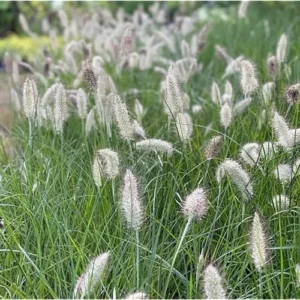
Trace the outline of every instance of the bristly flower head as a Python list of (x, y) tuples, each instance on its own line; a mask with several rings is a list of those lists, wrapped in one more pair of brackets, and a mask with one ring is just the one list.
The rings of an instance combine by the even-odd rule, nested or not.
[(290, 104), (294, 104), (298, 102), (300, 97), (299, 96), (300, 87), (300, 83), (298, 83), (293, 85), (292, 85), (287, 88), (285, 92), (285, 98), (287, 103)]
[(263, 99), (266, 106), (267, 106), (270, 101), (272, 98), (272, 93), (274, 89), (274, 82), (268, 82), (264, 84), (262, 88)]
[(206, 192), (201, 188), (198, 188), (191, 193), (191, 194), (186, 197), (182, 205), (182, 211), (185, 216), (192, 219), (196, 219), (201, 220), (206, 214), (208, 209)]
[(249, 6), (249, 1), (247, 0), (242, 0), (240, 3), (238, 10), (238, 18), (241, 19), (245, 18), (247, 14), (248, 4)]
[(141, 150), (148, 151), (148, 152), (155, 151), (165, 153), (167, 153), (168, 156), (171, 156), (173, 153), (173, 149), (174, 151), (172, 144), (163, 140), (157, 139), (147, 139), (136, 143), (136, 148), (137, 150)]
[(127, 295), (125, 299), (128, 300), (144, 300), (149, 299), (147, 294), (141, 291), (140, 291)]
[(100, 187), (101, 185), (101, 177), (103, 176), (108, 179), (112, 179), (119, 175), (119, 158), (117, 152), (113, 151), (110, 149), (102, 149), (97, 151), (95, 157), (92, 170), (93, 176), (96, 186)]
[(183, 142), (186, 142), (190, 140), (193, 130), (193, 124), (191, 118), (188, 113), (179, 113), (176, 117), (176, 126), (180, 140)]
[(276, 57), (278, 62), (281, 63), (282, 63), (286, 61), (287, 51), (287, 47), (288, 43), (287, 36), (284, 34), (282, 34), (278, 42), (276, 52)]
[(300, 286), (300, 264), (296, 264), (295, 268), (296, 278), (296, 282), (298, 289)]
[(139, 230), (141, 228), (143, 221), (143, 210), (141, 201), (138, 190), (138, 185), (136, 177), (132, 173), (129, 169), (127, 169), (124, 178), (124, 184), (121, 197), (121, 207), (125, 218), (127, 222), (128, 226), (135, 230)]
[(204, 291), (207, 299), (226, 299), (226, 293), (223, 287), (222, 282), (222, 277), (221, 277), (217, 268), (211, 264), (205, 268), (204, 273)]
[(220, 122), (222, 126), (226, 129), (228, 128), (232, 121), (232, 109), (228, 103), (224, 103), (226, 104), (222, 105), (220, 112)]
[(83, 70), (84, 76), (87, 82), (89, 88), (93, 90), (95, 90), (97, 87), (97, 81), (94, 73), (90, 64), (88, 60), (87, 59), (84, 63), (84, 67)]
[(262, 271), (268, 260), (267, 241), (266, 235), (263, 229), (263, 226), (260, 219), (259, 215), (255, 212), (252, 225), (250, 236), (250, 245), (251, 253), (254, 265), (257, 271), (260, 272)]
[(107, 268), (108, 263), (110, 255), (108, 251), (98, 256), (92, 260), (91, 261), (88, 266), (85, 273), (81, 276), (78, 279), (75, 286), (74, 291), (74, 297), (78, 297), (80, 294), (82, 298), (92, 292), (98, 283), (104, 275)]
[(222, 147), (223, 143), (223, 138), (221, 135), (217, 135), (219, 136), (216, 136), (211, 139), (210, 140), (205, 148), (204, 153), (204, 155), (207, 160), (212, 159), (219, 153)]
[(165, 109), (165, 113), (174, 118), (178, 113), (183, 112), (183, 104), (181, 92), (179, 84), (175, 76), (173, 71), (169, 71), (166, 78), (165, 100), (164, 105)]
[(219, 184), (226, 174), (228, 174), (233, 183), (235, 184), (246, 199), (253, 196), (253, 189), (252, 184), (251, 184), (249, 175), (245, 172), (239, 163), (231, 159), (225, 159), (224, 162), (219, 165), (216, 172), (216, 179)]
[(83, 89), (79, 89), (77, 95), (77, 106), (78, 114), (79, 118), (84, 119), (87, 115), (87, 96)]
[(67, 118), (67, 105), (66, 92), (63, 84), (59, 83), (57, 87), (55, 96), (54, 113), (54, 120), (55, 128), (56, 132), (62, 134), (63, 130), (63, 125)]
[(240, 156), (245, 163), (251, 166), (253, 166), (257, 163), (259, 156), (259, 145), (256, 143), (246, 143), (242, 148), (240, 152)]
[(288, 208), (290, 204), (290, 199), (285, 195), (276, 195), (278, 196), (274, 196), (272, 200), (274, 206), (276, 210), (277, 211), (284, 210)]
[(292, 169), (290, 165), (288, 164), (279, 164), (276, 169), (275, 167), (274, 173), (275, 177), (279, 179), (280, 180), (282, 184), (287, 184), (291, 181), (292, 177)]
[(241, 87), (244, 94), (245, 95), (249, 95), (257, 89), (259, 85), (258, 84), (257, 78), (256, 71), (254, 64), (248, 60), (243, 60), (241, 63)]
[(271, 78), (275, 79), (277, 75), (277, 61), (275, 56), (274, 55), (269, 58), (268, 57), (267, 63), (267, 67), (268, 73), (271, 77)]
[(24, 112), (27, 118), (33, 119), (35, 117), (36, 107), (36, 102), (34, 88), (32, 82), (33, 81), (28, 78), (27, 78), (24, 83), (23, 88), (23, 102)]
[(220, 105), (221, 101), (221, 95), (219, 87), (217, 83), (215, 82), (214, 81), (211, 87), (211, 98), (214, 103), (218, 105)]
[(133, 125), (130, 119), (130, 118), (126, 104), (124, 103), (120, 97), (120, 96), (116, 95), (115, 97), (114, 95), (113, 103), (115, 115), (120, 135), (124, 140), (131, 140), (133, 139), (134, 131)]

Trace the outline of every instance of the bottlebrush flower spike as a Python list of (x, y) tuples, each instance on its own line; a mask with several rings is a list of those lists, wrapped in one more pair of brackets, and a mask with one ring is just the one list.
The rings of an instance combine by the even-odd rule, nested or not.
[(290, 130), (288, 125), (283, 117), (281, 116), (276, 112), (274, 114), (273, 121), (273, 125), (275, 136), (276, 137), (279, 144), (280, 145), (285, 149), (289, 149), (293, 148), (298, 141), (297, 136), (297, 131), (293, 130)]
[(27, 78), (24, 83), (23, 88), (23, 106), (24, 112), (27, 118), (32, 119), (35, 117), (36, 108), (35, 95), (34, 88), (32, 82), (29, 78)]
[(251, 166), (255, 166), (259, 158), (259, 144), (255, 143), (248, 143), (243, 146), (240, 152), (240, 156), (243, 161), (247, 164)]
[(258, 272), (262, 272), (263, 269), (267, 263), (268, 260), (267, 241), (266, 235), (263, 229), (263, 225), (257, 212), (255, 212), (254, 216), (251, 230), (250, 235), (250, 248), (253, 261), (255, 267)]
[(230, 107), (228, 103), (224, 103), (226, 104), (222, 105), (220, 112), (220, 122), (222, 126), (226, 129), (228, 128), (232, 121), (232, 108)]
[(77, 95), (77, 106), (78, 114), (79, 118), (84, 119), (87, 115), (87, 96), (83, 89), (79, 89)]
[(67, 118), (67, 113), (66, 92), (64, 86), (60, 83), (59, 83), (56, 90), (54, 108), (54, 123), (56, 132), (61, 134), (63, 131), (63, 127), (64, 123)]
[(268, 73), (271, 77), (271, 78), (275, 79), (277, 75), (277, 61), (275, 56), (274, 55), (269, 58), (268, 57), (267, 63), (267, 67)]
[(120, 136), (125, 140), (129, 140), (133, 139), (134, 131), (134, 129), (130, 119), (126, 104), (121, 100), (120, 96), (116, 95), (113, 100), (113, 103), (115, 114), (116, 119), (119, 130)]
[(285, 94), (285, 98), (287, 103), (290, 104), (296, 104), (299, 100), (300, 83), (299, 83), (292, 85), (286, 89)]
[(145, 114), (144, 109), (142, 105), (138, 99), (135, 99), (134, 107), (134, 111), (139, 122), (141, 122)]
[(84, 274), (78, 278), (74, 290), (74, 296), (77, 297), (81, 294), (81, 298), (91, 293), (94, 289), (98, 283), (103, 277), (104, 276), (108, 266), (110, 256), (110, 252), (107, 252), (102, 254), (91, 260)]
[(213, 137), (208, 143), (204, 151), (204, 155), (207, 160), (212, 159), (219, 153), (222, 147), (223, 143), (223, 137), (220, 135)]
[(242, 56), (240, 56), (229, 62), (226, 68), (223, 76), (221, 77), (224, 78), (225, 78), (230, 75), (241, 71), (241, 63), (244, 59), (244, 57)]
[(119, 159), (118, 154), (110, 149), (101, 149), (96, 152), (96, 155), (94, 161), (92, 170), (93, 176), (96, 186), (100, 187), (101, 185), (101, 177), (103, 176), (108, 179), (112, 179), (116, 177), (119, 173)]
[(182, 142), (186, 142), (190, 140), (193, 130), (193, 124), (191, 118), (188, 113), (179, 113), (176, 117), (176, 126), (179, 136), (179, 137)]
[(290, 204), (290, 199), (285, 195), (276, 195), (278, 196), (274, 196), (272, 200), (274, 206), (276, 210), (277, 211), (284, 210), (288, 208)]
[(97, 81), (94, 73), (88, 61), (86, 60), (84, 63), (83, 73), (86, 80), (89, 88), (93, 90), (95, 90), (97, 87)]
[(239, 101), (235, 104), (234, 109), (234, 114), (237, 115), (241, 114), (248, 108), (252, 101), (252, 98), (251, 97), (247, 97), (241, 101)]
[(136, 148), (137, 150), (141, 150), (149, 152), (154, 151), (165, 153), (167, 153), (168, 156), (171, 156), (173, 153), (173, 147), (171, 143), (158, 139), (148, 139), (136, 143)]
[(191, 194), (186, 197), (182, 205), (182, 211), (184, 215), (188, 218), (201, 220), (206, 214), (208, 210), (207, 201), (207, 196), (205, 191), (201, 188), (198, 188), (191, 193)]
[(268, 104), (272, 98), (272, 93), (274, 89), (274, 82), (267, 82), (269, 83), (265, 83), (262, 88), (262, 92), (263, 98), (265, 105), (269, 105)]
[(86, 123), (85, 128), (87, 136), (96, 126), (95, 115), (95, 108), (96, 107), (92, 108), (88, 114), (86, 119)]
[(298, 289), (300, 286), (300, 264), (296, 264), (295, 268), (296, 278), (296, 282)]
[(292, 177), (292, 169), (290, 165), (286, 164), (279, 164), (275, 170), (274, 169), (274, 174), (277, 179), (279, 179), (282, 184), (287, 184), (291, 181)]
[(242, 0), (240, 3), (238, 10), (238, 18), (241, 19), (245, 18), (246, 17), (249, 3), (250, 2), (246, 0)]
[(259, 85), (258, 84), (256, 73), (256, 70), (254, 64), (248, 60), (243, 60), (241, 63), (241, 87), (244, 94), (245, 95), (249, 95), (257, 89)]
[(165, 109), (165, 113), (169, 116), (174, 118), (178, 113), (183, 112), (183, 108), (182, 97), (180, 89), (178, 82), (176, 78), (172, 73), (173, 72), (169, 72), (166, 78), (165, 100), (164, 105)]
[(233, 58), (229, 55), (228, 54), (225, 49), (226, 48), (221, 47), (220, 45), (216, 45), (215, 48), (216, 55), (221, 59), (222, 59), (228, 64), (233, 61)]
[(128, 295), (128, 297), (127, 295), (125, 299), (128, 300), (144, 300), (149, 299), (147, 294), (141, 291), (140, 291), (138, 292), (136, 292)]
[(214, 103), (218, 105), (220, 105), (221, 101), (221, 95), (219, 87), (217, 83), (215, 82), (213, 82), (211, 89), (211, 98)]
[(245, 172), (239, 163), (231, 159), (225, 159), (224, 162), (219, 165), (216, 172), (216, 179), (219, 184), (226, 174), (228, 174), (233, 183), (235, 184), (246, 199), (253, 196), (253, 189), (252, 184), (251, 184), (249, 175)]
[(218, 269), (211, 264), (210, 264), (205, 268), (204, 273), (204, 291), (207, 299), (227, 299), (226, 297), (226, 293), (223, 287), (222, 282), (222, 278), (219, 273)]
[(288, 43), (287, 36), (284, 34), (282, 34), (278, 42), (276, 52), (276, 56), (277, 60), (280, 64), (286, 61), (287, 53), (287, 49)]
[(222, 96), (221, 104), (224, 105), (222, 104), (228, 103), (231, 107), (232, 105), (233, 89), (231, 83), (227, 80), (225, 84), (224, 93)]
[(127, 222), (128, 226), (134, 230), (138, 230), (141, 228), (143, 221), (143, 209), (140, 197), (138, 190), (138, 185), (136, 177), (132, 173), (129, 169), (127, 169), (124, 178), (124, 183), (122, 191), (121, 200), (121, 207), (125, 218)]
[(134, 120), (133, 122), (134, 134), (135, 138), (140, 139), (140, 138), (144, 138), (145, 140), (146, 136), (145, 132), (143, 128), (138, 122), (139, 121)]

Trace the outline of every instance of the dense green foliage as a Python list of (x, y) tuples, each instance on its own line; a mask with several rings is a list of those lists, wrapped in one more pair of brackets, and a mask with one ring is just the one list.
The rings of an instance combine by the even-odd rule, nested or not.
[[(124, 68), (118, 75), (112, 66), (106, 66), (121, 96), (130, 89), (139, 89), (138, 98), (147, 111), (142, 125), (148, 136), (168, 140), (179, 152), (170, 157), (148, 154), (135, 150), (135, 142), (127, 143), (120, 139), (117, 128), (113, 127), (112, 137), (108, 138), (105, 129), (101, 127), (87, 136), (82, 122), (74, 115), (70, 117), (65, 125), (63, 138), (49, 130), (34, 127), (32, 148), (28, 143), (28, 121), (17, 117), (11, 134), (15, 140), (16, 154), (14, 160), (2, 159), (0, 190), (0, 215), (4, 218), (5, 228), (0, 235), (0, 295), (6, 298), (71, 298), (76, 280), (85, 269), (90, 258), (106, 251), (111, 253), (110, 269), (104, 282), (104, 288), (96, 290), (90, 297), (111, 298), (115, 289), (117, 297), (123, 297), (131, 291), (143, 290), (152, 298), (204, 298), (202, 281), (196, 282), (196, 268), (200, 252), (204, 251), (206, 264), (212, 262), (221, 270), (228, 298), (300, 298), (300, 290), (296, 285), (295, 265), (300, 262), (300, 183), (298, 177), (284, 187), (274, 178), (273, 171), (279, 163), (292, 163), (300, 156), (299, 145), (289, 152), (280, 151), (271, 159), (262, 164), (265, 176), (258, 167), (244, 167), (251, 176), (254, 189), (254, 198), (246, 202), (228, 177), (219, 186), (215, 178), (216, 167), (226, 158), (239, 159), (239, 148), (246, 143), (254, 142), (275, 141), (274, 132), (270, 124), (265, 123), (259, 131), (257, 126), (260, 113), (264, 107), (261, 90), (255, 93), (253, 102), (246, 112), (236, 117), (226, 133), (219, 123), (219, 109), (210, 99), (210, 90), (213, 80), (223, 87), (225, 81), (222, 77), (226, 64), (215, 56), (215, 44), (223, 45), (233, 57), (243, 55), (255, 63), (260, 85), (272, 80), (268, 77), (266, 66), (268, 53), (275, 53), (277, 42), (282, 33), (287, 33), (289, 44), (287, 66), (290, 70), (290, 75), (284, 72), (275, 80), (276, 88), (272, 100), (281, 116), (286, 114), (289, 105), (284, 101), (284, 92), (286, 87), (299, 81), (300, 73), (299, 51), (300, 47), (300, 28), (295, 4), (274, 8), (256, 2), (250, 4), (247, 18), (242, 20), (236, 19), (236, 7), (232, 6), (225, 10), (228, 15), (228, 21), (217, 18), (208, 20), (209, 29), (206, 47), (197, 59), (203, 63), (203, 69), (191, 78), (182, 88), (190, 95), (192, 104), (201, 103), (203, 108), (200, 113), (193, 116), (194, 129), (191, 142), (186, 145), (179, 141), (177, 131), (170, 128), (159, 93), (161, 76), (151, 70), (131, 70)], [(122, 176), (107, 182), (99, 189), (94, 185), (91, 168), (96, 149), (110, 148), (119, 153), (122, 173), (129, 167), (138, 178), (146, 216), (144, 225), (140, 232), (140, 285), (137, 287), (136, 268), (136, 246), (135, 233), (128, 228), (120, 211), (120, 191), (122, 184)], [(164, 290), (172, 259), (186, 222), (180, 211), (180, 202), (199, 185), (207, 190), (209, 202), (208, 214), (202, 221), (193, 223), (180, 250), (166, 294)], [(249, 231), (255, 210), (264, 219), (264, 228), (269, 237), (270, 261), (262, 274), (256, 272), (252, 262), (249, 247)], [(208, 162), (203, 155), (203, 149), (210, 138), (217, 134), (225, 135), (225, 143), (217, 157)], [(272, 197), (284, 192), (291, 198), (290, 208), (277, 213), (272, 204)], [(299, 102), (290, 109), (287, 119), (292, 128), (300, 128)], [(239, 74), (229, 76), (234, 90), (234, 99), (242, 99)], [(132, 112), (135, 95), (126, 94), (123, 98)], [(72, 80), (66, 76), (63, 83), (69, 88)], [(207, 136), (205, 132), (210, 123), (213, 127)], [(38, 93), (43, 94), (46, 90), (41, 86)], [(92, 103), (94, 95), (90, 92), (89, 97)], [(269, 34), (266, 28), (266, 19), (269, 25)]]

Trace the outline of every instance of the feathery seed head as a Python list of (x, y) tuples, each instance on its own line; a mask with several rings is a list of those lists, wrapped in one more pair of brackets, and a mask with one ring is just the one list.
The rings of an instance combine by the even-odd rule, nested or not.
[(232, 109), (228, 103), (224, 103), (226, 104), (222, 105), (220, 112), (220, 122), (222, 126), (226, 129), (228, 128), (232, 121)]
[(165, 112), (168, 116), (173, 117), (175, 117), (178, 113), (183, 112), (183, 106), (182, 97), (179, 84), (173, 72), (171, 72), (173, 71), (169, 72), (166, 78), (165, 100), (164, 102)]
[(252, 224), (252, 226), (250, 234), (250, 248), (253, 261), (255, 267), (258, 272), (262, 272), (262, 271), (268, 260), (267, 241), (266, 235), (263, 229), (263, 225), (257, 212), (255, 212)]
[(147, 151), (148, 152), (155, 151), (163, 153), (167, 153), (168, 156), (171, 156), (173, 153), (173, 147), (171, 143), (158, 139), (147, 139), (136, 143), (136, 149), (139, 150)]
[(274, 55), (270, 57), (269, 57), (267, 61), (267, 67), (268, 73), (271, 77), (271, 78), (275, 79), (277, 75), (277, 61), (275, 56)]
[(247, 164), (251, 166), (254, 166), (257, 162), (259, 158), (259, 144), (255, 143), (248, 143), (243, 146), (240, 152), (240, 156), (243, 161)]
[(86, 117), (87, 113), (87, 96), (83, 89), (79, 89), (77, 95), (77, 106), (78, 114), (79, 118), (84, 119)]
[(274, 206), (276, 210), (277, 211), (284, 210), (288, 208), (290, 204), (290, 199), (285, 195), (276, 195), (278, 196), (274, 196), (272, 200)]
[(134, 111), (139, 122), (141, 122), (145, 114), (144, 109), (142, 105), (138, 99), (135, 99), (134, 107)]
[(128, 226), (134, 230), (138, 230), (141, 228), (143, 221), (143, 210), (141, 201), (138, 190), (138, 185), (136, 177), (132, 173), (129, 169), (127, 169), (124, 178), (124, 183), (122, 191), (121, 200), (121, 207), (125, 218), (127, 222)]
[(135, 121), (134, 119), (133, 123), (134, 133), (135, 138), (139, 139), (140, 138), (145, 138), (146, 136), (145, 132), (143, 128), (136, 119)]
[(107, 269), (110, 255), (110, 253), (108, 252), (102, 254), (91, 260), (84, 274), (78, 278), (74, 290), (74, 295), (75, 297), (81, 295), (82, 298), (86, 295), (92, 292), (98, 283), (103, 277)]
[(226, 174), (228, 174), (233, 183), (236, 185), (246, 200), (247, 199), (253, 196), (253, 189), (252, 184), (251, 184), (249, 175), (243, 169), (241, 165), (237, 162), (231, 159), (225, 159), (224, 162), (219, 165), (216, 172), (216, 179), (219, 184)]
[(65, 121), (67, 118), (67, 105), (66, 92), (64, 86), (60, 82), (57, 86), (57, 87), (55, 95), (54, 112), (54, 121), (55, 129), (56, 133), (58, 133), (62, 134), (63, 130), (63, 126)]
[(182, 211), (185, 216), (192, 219), (196, 219), (201, 220), (206, 214), (208, 209), (206, 192), (202, 188), (198, 188), (191, 193), (191, 194), (186, 197), (183, 203), (182, 207)]
[(290, 104), (294, 104), (298, 102), (299, 101), (299, 97), (300, 83), (299, 83), (292, 85), (287, 88), (285, 92), (285, 98), (287, 103)]
[(248, 8), (249, 2), (248, 0), (242, 0), (240, 3), (238, 10), (238, 18), (241, 19), (245, 18), (246, 17)]
[(100, 187), (101, 185), (101, 177), (103, 176), (108, 179), (112, 179), (119, 175), (119, 160), (118, 153), (107, 148), (108, 149), (101, 149), (97, 151), (95, 157), (92, 170), (93, 176), (96, 186)]
[(265, 83), (262, 88), (262, 92), (263, 98), (265, 105), (268, 105), (269, 102), (272, 98), (272, 93), (274, 89), (274, 82), (267, 82), (269, 83)]
[(92, 108), (88, 114), (86, 118), (86, 123), (85, 128), (87, 136), (96, 126), (95, 115), (95, 108)]
[(222, 277), (221, 277), (217, 268), (211, 264), (205, 268), (204, 273), (204, 291), (207, 299), (226, 299), (226, 293), (223, 287), (222, 282)]
[(296, 264), (295, 268), (296, 278), (296, 282), (298, 289), (300, 286), (300, 264)]
[(219, 136), (216, 136), (211, 139), (210, 140), (205, 148), (204, 153), (204, 155), (207, 160), (212, 159), (219, 153), (222, 147), (223, 143), (223, 138), (221, 135), (217, 135)]
[(257, 78), (256, 71), (254, 64), (248, 60), (243, 60), (241, 63), (241, 86), (242, 90), (245, 95), (249, 95), (257, 89), (259, 85), (258, 84)]
[(232, 105), (233, 89), (231, 83), (227, 80), (225, 84), (224, 93), (222, 96), (221, 103), (222, 105), (226, 103), (227, 102), (230, 106)]
[(125, 299), (128, 300), (144, 300), (149, 299), (147, 294), (141, 291), (140, 291), (127, 295)]
[(131, 122), (127, 107), (120, 97), (121, 96), (115, 95), (113, 101), (113, 105), (116, 119), (120, 135), (124, 140), (129, 140), (133, 139), (134, 131), (133, 125)]
[(89, 88), (93, 90), (95, 90), (97, 87), (97, 81), (94, 73), (90, 64), (88, 60), (87, 59), (84, 63), (83, 73), (86, 80)]
[(274, 174), (277, 179), (279, 179), (282, 184), (287, 184), (291, 181), (292, 177), (292, 169), (290, 165), (286, 164), (279, 164), (275, 170), (274, 169)]
[(35, 117), (36, 107), (36, 101), (34, 88), (32, 82), (33, 81), (28, 78), (27, 78), (24, 83), (23, 88), (23, 104), (24, 112), (27, 118), (33, 119)]
[(279, 145), (280, 145), (285, 149), (289, 149), (293, 147), (297, 141), (296, 142), (295, 134), (295, 130), (290, 130), (288, 125), (283, 117), (281, 116), (276, 112), (274, 114), (273, 121), (273, 125), (275, 136), (277, 139)]
[(190, 140), (192, 134), (193, 128), (193, 124), (191, 118), (188, 113), (178, 113), (176, 117), (176, 126), (179, 136), (179, 137), (182, 142), (186, 142)]
[(219, 87), (217, 83), (215, 82), (214, 81), (211, 87), (211, 98), (214, 103), (220, 105), (221, 101), (221, 95)]
[(251, 103), (252, 102), (252, 98), (251, 97), (247, 97), (241, 101), (239, 101), (235, 104), (234, 109), (234, 114), (237, 115), (242, 114), (248, 107)]
[(282, 34), (278, 42), (276, 52), (276, 56), (277, 60), (280, 64), (286, 61), (287, 51), (288, 42), (287, 37), (285, 34)]

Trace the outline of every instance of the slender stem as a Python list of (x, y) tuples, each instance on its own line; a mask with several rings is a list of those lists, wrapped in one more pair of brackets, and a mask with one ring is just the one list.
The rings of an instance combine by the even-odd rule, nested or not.
[(166, 295), (170, 279), (176, 259), (182, 245), (183, 241), (187, 234), (190, 226), (192, 222), (192, 218), (189, 218), (187, 222), (183, 232), (177, 248), (172, 261), (170, 270), (168, 275), (167, 280), (165, 283), (165, 287), (163, 295), (164, 295), (164, 298), (167, 298)]
[(29, 136), (28, 139), (28, 143), (31, 149), (32, 145), (32, 125), (30, 117), (28, 120), (29, 128), (29, 134), (28, 132)]
[(139, 282), (140, 276), (139, 267), (140, 259), (139, 242), (139, 232), (140, 231), (136, 230), (136, 265), (137, 277), (137, 281), (136, 279), (137, 284), (136, 285), (138, 289), (140, 284)]
[(283, 247), (282, 231), (281, 220), (281, 213), (279, 213), (279, 220), (278, 218), (279, 226), (279, 234), (280, 252), (280, 298), (283, 299), (284, 280), (284, 260), (282, 247)]

